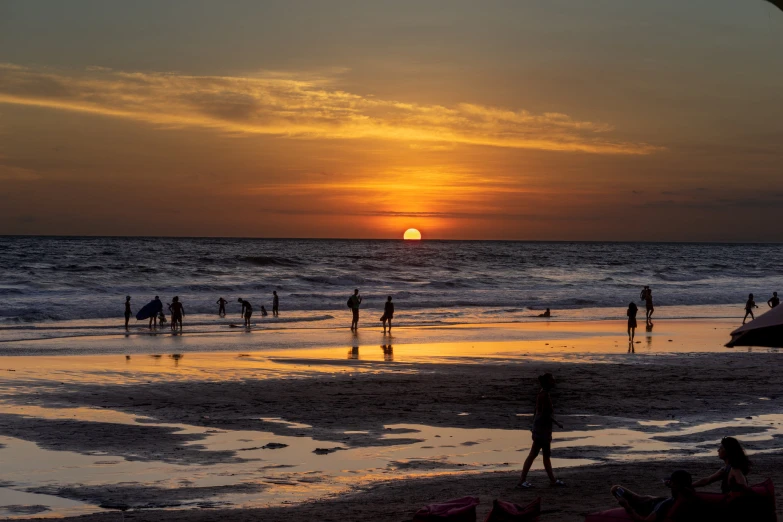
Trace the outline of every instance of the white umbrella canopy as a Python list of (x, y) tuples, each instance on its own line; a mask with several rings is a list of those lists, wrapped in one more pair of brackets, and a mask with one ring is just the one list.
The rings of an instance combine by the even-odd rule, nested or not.
[(725, 346), (729, 347), (740, 346), (783, 347), (783, 305), (779, 305), (750, 322), (731, 332), (732, 340)]

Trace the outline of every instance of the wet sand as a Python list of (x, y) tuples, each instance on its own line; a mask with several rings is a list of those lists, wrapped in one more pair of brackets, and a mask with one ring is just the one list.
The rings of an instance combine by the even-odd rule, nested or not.
[[(607, 487), (621, 481), (633, 488), (661, 495), (660, 478), (679, 466), (702, 476), (721, 464), (713, 455), (720, 436), (737, 435), (756, 456), (753, 482), (768, 476), (783, 488), (781, 440), (783, 381), (779, 376), (780, 355), (774, 351), (725, 350), (719, 344), (730, 326), (723, 321), (661, 325), (656, 337), (641, 338), (635, 353), (627, 353), (627, 343), (604, 324), (558, 324), (558, 334), (524, 341), (508, 340), (417, 344), (400, 331), (392, 348), (378, 343), (301, 350), (275, 349), (245, 353), (137, 355), (2, 357), (0, 364), (5, 376), (0, 386), (0, 436), (36, 443), (42, 449), (108, 459), (227, 470), (251, 462), (260, 470), (272, 463), (252, 435), (256, 432), (268, 433), (269, 440), (291, 441), (305, 436), (308, 456), (320, 448), (335, 468), (347, 467), (350, 451), (416, 450), (428, 455), (437, 430), (490, 430), (488, 437), (509, 432), (519, 439), (505, 468), (502, 461), (485, 468), (458, 457), (482, 441), (479, 436), (437, 449), (440, 457), (389, 459), (382, 474), (341, 478), (337, 489), (327, 487), (328, 478), (296, 479), (303, 496), (285, 506), (226, 509), (220, 498), (238, 506), (272, 488), (295, 488), (278, 477), (263, 483), (252, 476), (222, 484), (168, 484), (134, 480), (81, 484), (78, 475), (66, 483), (0, 476), (11, 487), (98, 505), (145, 507), (189, 506), (188, 510), (135, 509), (125, 514), (132, 520), (367, 520), (406, 520), (422, 504), (470, 494), (480, 496), (485, 513), (494, 497), (519, 502), (544, 497), (544, 520), (578, 520), (588, 511), (613, 505)], [(552, 398), (567, 431), (555, 433), (554, 454), (570, 487), (564, 490), (517, 491), (512, 488), (529, 443), (529, 423), (537, 388), (535, 377), (549, 370), (559, 381)], [(209, 434), (238, 430), (247, 436), (245, 447), (209, 444)], [(118, 513), (97, 513), (82, 520), (115, 520)], [(542, 486), (546, 481), (542, 471), (534, 471), (530, 478)], [(591, 432), (615, 440), (590, 439)]]

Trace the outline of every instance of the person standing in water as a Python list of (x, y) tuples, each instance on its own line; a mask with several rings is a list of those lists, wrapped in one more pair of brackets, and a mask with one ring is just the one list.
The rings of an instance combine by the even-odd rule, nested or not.
[(627, 325), (627, 329), (628, 333), (629, 343), (633, 343), (635, 335), (635, 331), (637, 327), (637, 322), (636, 317), (638, 310), (638, 308), (634, 302), (630, 302), (628, 307), (627, 314), (628, 320)]
[(250, 328), (250, 319), (252, 315), (252, 310), (253, 312), (252, 306), (249, 302), (239, 297), (238, 302), (242, 304), (241, 315), (244, 319), (244, 324), (246, 328)]
[(359, 290), (358, 288), (354, 290), (354, 294), (349, 298), (348, 302), (348, 306), (352, 311), (352, 316), (351, 331), (358, 331), (359, 312), (360, 306), (363, 298), (359, 295)]
[(755, 317), (753, 313), (753, 308), (759, 308), (755, 303), (753, 294), (749, 294), (748, 299), (745, 306), (745, 315), (742, 324), (744, 325), (748, 316), (749, 314), (754, 321)]
[(557, 424), (562, 430), (563, 426), (553, 416), (553, 403), (549, 392), (555, 385), (555, 381), (551, 373), (547, 373), (538, 377), (541, 389), (537, 396), (532, 431), (533, 444), (523, 467), (522, 473), (517, 487), (525, 489), (533, 488), (533, 484), (527, 481), (527, 476), (531, 467), (539, 452), (543, 451), (543, 461), (546, 472), (552, 486), (565, 486), (564, 482), (555, 478), (552, 468), (551, 459), (552, 423)]
[(387, 301), (384, 306), (384, 313), (381, 319), (383, 326), (383, 333), (386, 334), (387, 321), (388, 325), (389, 334), (391, 334), (392, 322), (393, 317), (394, 313), (394, 305), (392, 302), (392, 296), (388, 296)]
[(172, 330), (176, 330), (178, 326), (181, 332), (182, 328), (182, 321), (185, 314), (184, 307), (179, 300), (178, 296), (174, 296), (172, 302), (170, 306), (171, 316), (171, 326)]
[(773, 292), (773, 296), (767, 301), (767, 303), (770, 308), (774, 308), (780, 304), (780, 300), (778, 296), (777, 292)]
[(279, 298), (276, 291), (273, 291), (273, 302), (272, 309), (273, 317), (278, 317), (279, 313)]
[(654, 310), (651, 287), (645, 286), (640, 294), (640, 299), (645, 302), (646, 312), (646, 324), (652, 324), (651, 319)]
[(227, 304), (227, 300), (223, 299), (225, 298), (220, 297), (217, 301), (216, 303), (219, 305), (219, 309), (218, 314), (220, 317), (225, 317), (226, 313), (225, 305)]
[(125, 318), (125, 330), (128, 331), (129, 329), (129, 320), (132, 314), (130, 304), (131, 298), (130, 296), (126, 296), (124, 316)]
[(150, 317), (149, 324), (150, 329), (157, 326), (157, 319), (158, 315), (163, 309), (163, 304), (158, 295), (154, 297), (156, 298), (152, 302), (155, 306), (153, 307), (152, 314)]

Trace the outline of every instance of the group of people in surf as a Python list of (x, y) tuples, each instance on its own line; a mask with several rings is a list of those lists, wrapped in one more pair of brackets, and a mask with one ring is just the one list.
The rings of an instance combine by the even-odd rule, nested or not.
[[(649, 286), (644, 286), (640, 293), (640, 301), (645, 302), (646, 314), (646, 326), (648, 331), (652, 330), (653, 325), (652, 320), (652, 316), (655, 309), (653, 304), (652, 291)], [(638, 307), (633, 301), (629, 303), (627, 311), (628, 323), (627, 321), (629, 344), (634, 342), (635, 331), (637, 327), (637, 321), (636, 316), (638, 312)], [(745, 314), (742, 324), (745, 324), (747, 318), (749, 315), (753, 321), (755, 318), (753, 309), (758, 307), (755, 302), (753, 293), (749, 294), (745, 307)], [(776, 291), (774, 291), (772, 296), (767, 302), (770, 309), (774, 308), (780, 304), (780, 300)]]
[[(676, 509), (678, 514), (698, 509), (694, 497), (695, 488), (702, 487), (717, 482), (721, 482), (721, 492), (725, 494), (735, 492), (752, 492), (747, 479), (752, 464), (739, 441), (733, 437), (723, 437), (717, 451), (718, 458), (723, 461), (723, 465), (715, 473), (694, 482), (690, 473), (684, 470), (676, 470), (664, 482), (671, 492), (669, 497), (642, 495), (634, 492), (621, 485), (612, 486), (610, 492), (629, 513), (633, 520), (652, 522), (665, 519), (667, 513)], [(553, 403), (550, 393), (555, 386), (556, 382), (551, 372), (538, 376), (540, 390), (536, 398), (532, 429), (532, 445), (524, 464), (520, 479), (516, 487), (522, 489), (529, 489), (535, 486), (527, 479), (530, 469), (537, 456), (542, 452), (544, 467), (552, 487), (566, 487), (565, 482), (555, 476), (551, 462), (551, 450), (553, 423), (562, 429), (563, 425), (555, 419)]]
[[(171, 303), (167, 305), (171, 319), (169, 323), (163, 311), (163, 303), (157, 295), (153, 300), (145, 306), (149, 311), (149, 328), (157, 327), (159, 323), (162, 326), (168, 322), (172, 331), (182, 330), (182, 321), (185, 315), (184, 307), (178, 296), (174, 296)], [(126, 296), (124, 316), (125, 318), (125, 329), (129, 331), (129, 321), (132, 314), (131, 309), (131, 296)]]

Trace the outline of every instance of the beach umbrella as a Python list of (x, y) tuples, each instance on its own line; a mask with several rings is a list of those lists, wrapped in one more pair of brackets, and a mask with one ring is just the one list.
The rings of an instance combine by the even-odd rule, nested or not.
[(725, 347), (744, 346), (777, 347), (783, 347), (783, 306), (779, 305), (750, 322), (731, 332), (732, 339)]

